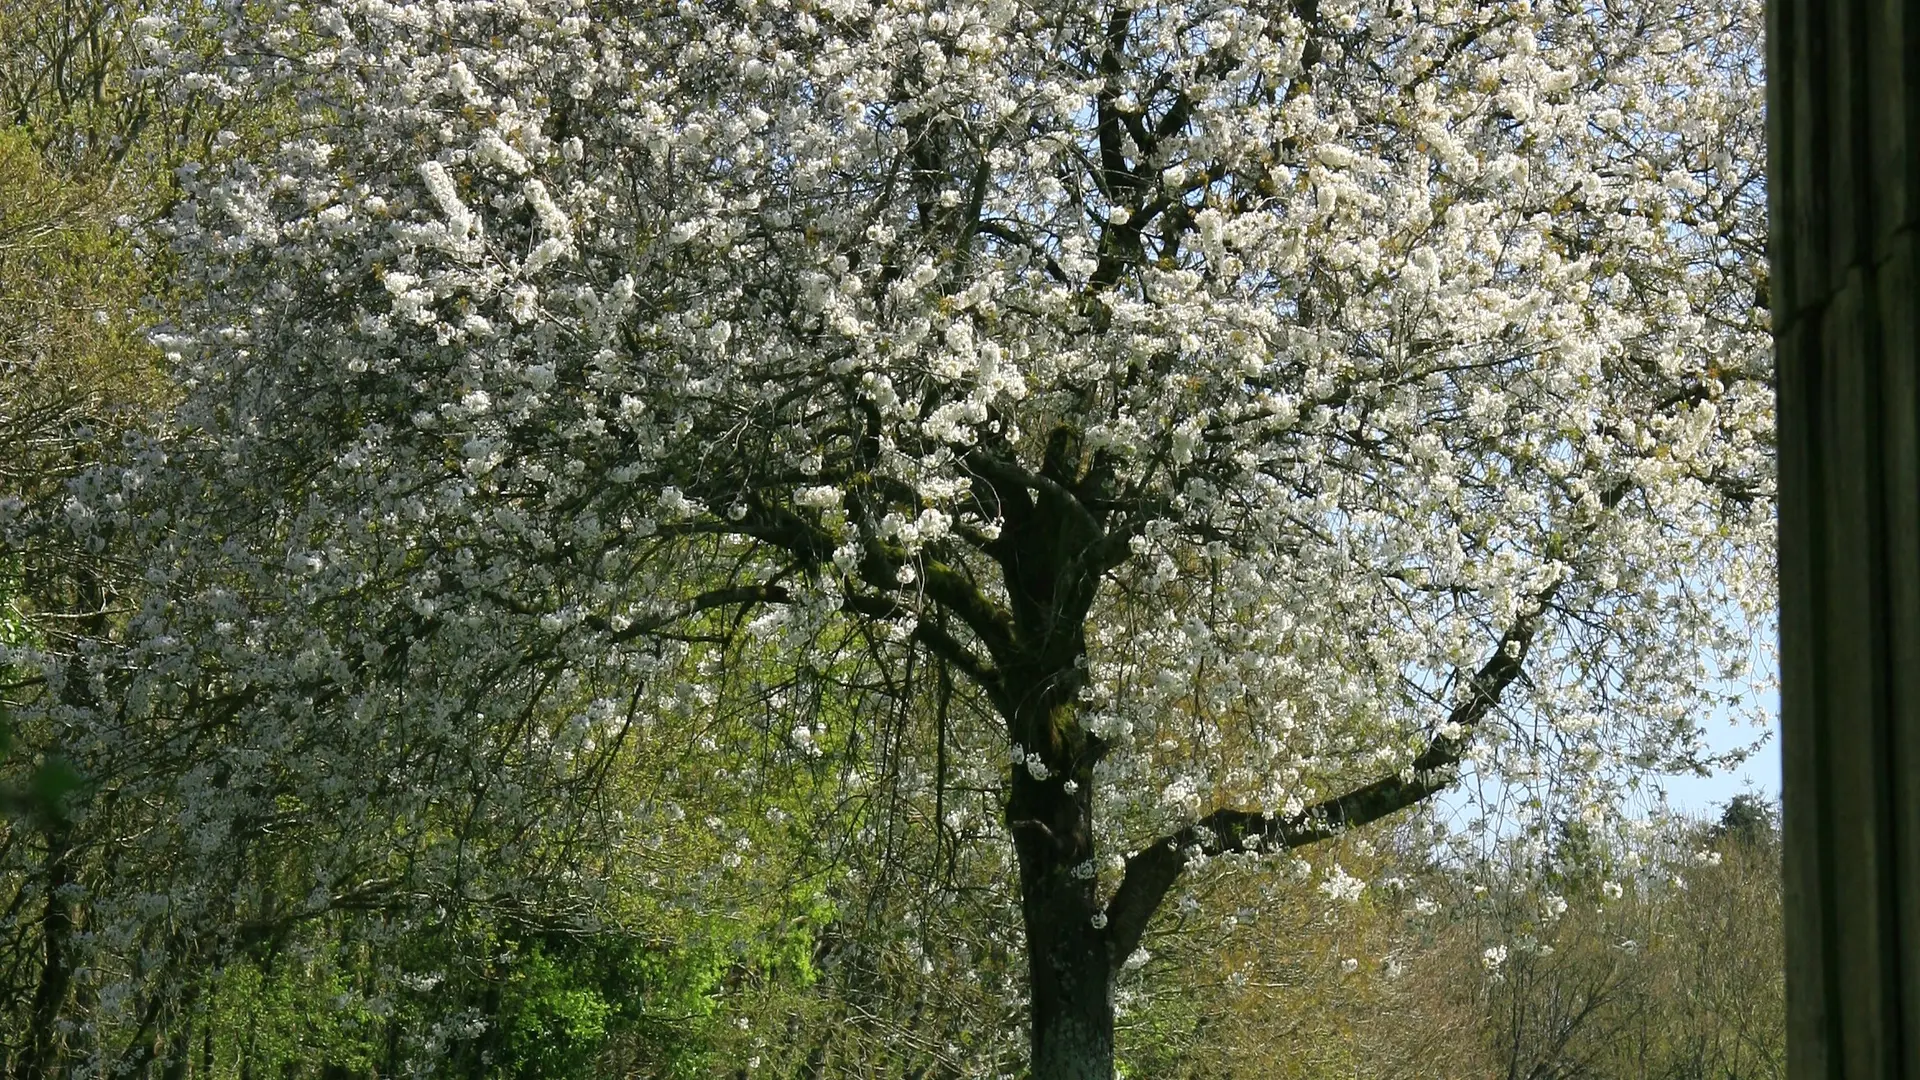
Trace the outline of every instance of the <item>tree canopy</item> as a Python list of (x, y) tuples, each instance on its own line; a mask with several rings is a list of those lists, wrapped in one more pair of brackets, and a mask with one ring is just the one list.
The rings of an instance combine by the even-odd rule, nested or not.
[(222, 957), (297, 920), (410, 898), (522, 921), (602, 894), (580, 853), (646, 839), (614, 763), (644, 731), (686, 738), (684, 769), (730, 793), (862, 743), (917, 835), (1004, 866), (1002, 902), (1018, 906), (1035, 1077), (1111, 1077), (1115, 980), (1181, 876), (1213, 856), (1278, 854), (1409, 808), (1475, 772), (1540, 794), (1562, 818), (1605, 819), (1628, 772), (1700, 759), (1700, 729), (1771, 607), (1772, 450), (1757, 6), (1670, 3), (1110, 3), (468, 0), (308, 6), (269, 0), (228, 17), (140, 19), (136, 45), (170, 88), (208, 100), (261, 102), (256, 121), (216, 133), (148, 234), (171, 252), (173, 309), (154, 335), (181, 387), (165, 431), (72, 483), (57, 525), (139, 567), (124, 616), (70, 647), (9, 647), (42, 689), (22, 710), (134, 814), (156, 879), (97, 918), (134, 928), (164, 895), (176, 948)]

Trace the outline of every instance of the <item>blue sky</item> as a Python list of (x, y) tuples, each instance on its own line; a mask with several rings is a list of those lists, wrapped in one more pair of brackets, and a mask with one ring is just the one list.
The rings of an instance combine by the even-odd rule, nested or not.
[(1710, 746), (1717, 752), (1731, 752), (1760, 744), (1750, 757), (1738, 768), (1708, 777), (1685, 775), (1660, 778), (1671, 809), (1697, 815), (1713, 815), (1737, 794), (1754, 793), (1778, 804), (1782, 783), (1779, 744), (1779, 705), (1776, 627), (1766, 625), (1752, 628), (1751, 670), (1745, 683), (1726, 682), (1715, 688), (1720, 694), (1738, 696), (1737, 703), (1718, 711), (1702, 725)]
[(1765, 735), (1766, 743), (1737, 770), (1709, 777), (1669, 776), (1661, 780), (1673, 809), (1696, 814), (1711, 814), (1739, 793), (1752, 792), (1778, 802), (1781, 788), (1781, 766), (1778, 741), (1779, 700), (1777, 690), (1766, 689), (1757, 703), (1766, 724), (1764, 728), (1730, 715), (1714, 717), (1705, 725), (1710, 744), (1717, 750), (1728, 751), (1747, 746)]
[[(1752, 754), (1737, 768), (1703, 777), (1689, 774), (1646, 776), (1647, 786), (1628, 798), (1625, 809), (1629, 815), (1656, 814), (1662, 810), (1661, 792), (1665, 810), (1699, 818), (1716, 819), (1727, 803), (1740, 794), (1754, 793), (1778, 805), (1781, 789), (1781, 766), (1778, 741), (1779, 700), (1777, 687), (1766, 683), (1750, 688), (1723, 683), (1723, 692), (1741, 694), (1739, 703), (1719, 711), (1702, 725), (1709, 748), (1722, 754), (1751, 748)], [(1500, 786), (1480, 787), (1470, 767), (1459, 788), (1437, 796), (1435, 805), (1443, 820), (1451, 818), (1456, 829), (1464, 826), (1489, 808), (1497, 822), (1502, 814), (1497, 808), (1505, 799)], [(1772, 665), (1762, 660), (1765, 672), (1771, 673)], [(1505, 825), (1495, 825), (1496, 831), (1505, 831)]]

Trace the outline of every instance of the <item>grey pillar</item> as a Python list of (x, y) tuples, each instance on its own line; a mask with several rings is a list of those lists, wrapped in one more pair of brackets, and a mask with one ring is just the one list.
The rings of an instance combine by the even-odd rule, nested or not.
[(1920, 384), (1916, 381), (1920, 271), (1916, 258), (1916, 206), (1920, 208), (1920, 3), (1913, 0), (1769, 0), (1769, 79), (1772, 312), (1778, 355), (1782, 673), (1789, 1060), (1791, 1080), (1897, 1077), (1920, 1080)]

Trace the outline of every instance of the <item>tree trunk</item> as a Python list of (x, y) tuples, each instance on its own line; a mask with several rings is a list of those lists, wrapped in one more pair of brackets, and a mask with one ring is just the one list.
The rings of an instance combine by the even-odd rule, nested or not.
[(56, 822), (47, 827), (45, 866), (46, 910), (41, 929), (43, 949), (42, 965), (34, 995), (29, 1029), (30, 1043), (19, 1075), (26, 1080), (39, 1080), (59, 1074), (62, 1044), (58, 1022), (71, 980), (70, 940), (75, 926), (74, 902), (65, 893), (74, 875), (66, 825)]
[[(1099, 581), (1099, 569), (1083, 561), (1100, 535), (1057, 489), (1039, 492), (1027, 513), (1017, 514), (1004, 560), (1017, 655), (996, 657), (1001, 674), (996, 701), (1025, 760), (1013, 763), (1006, 818), (1019, 860), (1022, 910), (1029, 967), (1031, 1080), (1114, 1080), (1113, 974), (1115, 965), (1105, 916), (1098, 902), (1093, 819), (1094, 767), (1106, 748), (1086, 727), (1078, 699), (1089, 671), (1086, 620)], [(1050, 433), (1042, 473), (1065, 491), (1082, 487), (1082, 435), (1065, 423)]]
[(1101, 936), (1089, 928), (1069, 928), (1035, 940), (1033, 905), (1026, 905), (1029, 945), (1032, 1038), (1031, 1043), (1031, 1080), (1111, 1080), (1114, 1075), (1114, 1017), (1112, 993), (1112, 968)]
[(1091, 764), (1086, 765), (1073, 793), (1064, 787), (1071, 774), (1036, 780), (1026, 767), (1015, 765), (1008, 815), (1021, 870), (1021, 898), (1029, 968), (1032, 1080), (1112, 1080), (1114, 1069), (1113, 959), (1105, 931), (1095, 923), (1099, 910), (1093, 869)]

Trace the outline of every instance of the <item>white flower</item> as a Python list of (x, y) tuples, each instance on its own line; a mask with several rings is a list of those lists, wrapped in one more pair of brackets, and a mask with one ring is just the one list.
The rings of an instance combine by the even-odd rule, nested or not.
[(533, 286), (526, 283), (515, 288), (509, 295), (507, 310), (514, 322), (524, 324), (533, 320), (537, 312), (538, 290)]
[(485, 97), (484, 91), (465, 64), (456, 60), (448, 68), (448, 79), (455, 91), (467, 102), (476, 103), (484, 101)]
[(950, 527), (951, 518), (940, 510), (930, 507), (923, 510), (914, 523), (915, 530), (920, 541), (925, 542), (935, 541), (946, 535)]
[(1335, 144), (1322, 144), (1314, 150), (1315, 159), (1324, 165), (1334, 168), (1350, 168), (1357, 159), (1353, 151), (1346, 147)]
[(843, 493), (839, 488), (829, 485), (820, 485), (797, 489), (794, 493), (793, 500), (796, 505), (807, 508), (824, 510), (837, 508), (843, 500)]
[(678, 487), (669, 486), (662, 489), (658, 497), (658, 506), (671, 517), (684, 518), (694, 516), (702, 509), (697, 502), (686, 497)]
[(1365, 882), (1346, 873), (1337, 863), (1328, 870), (1326, 878), (1318, 885), (1318, 891), (1336, 902), (1356, 902), (1367, 886)]
[(522, 265), (522, 274), (529, 276), (538, 274), (548, 266), (570, 255), (573, 249), (570, 241), (555, 237), (549, 237), (538, 244)]
[(532, 168), (525, 156), (505, 142), (497, 131), (489, 130), (483, 132), (475, 148), (475, 159), (484, 164), (494, 164), (515, 175), (523, 175)]
[(548, 236), (559, 241), (570, 243), (573, 237), (572, 223), (556, 204), (544, 183), (536, 178), (527, 180), (522, 188), (529, 204), (534, 211), (537, 223)]
[(479, 220), (460, 198), (456, 184), (441, 162), (429, 160), (418, 166), (418, 172), (444, 218), (443, 231), (445, 246), (449, 252), (463, 258), (469, 258), (478, 254), (477, 240), (480, 232)]

